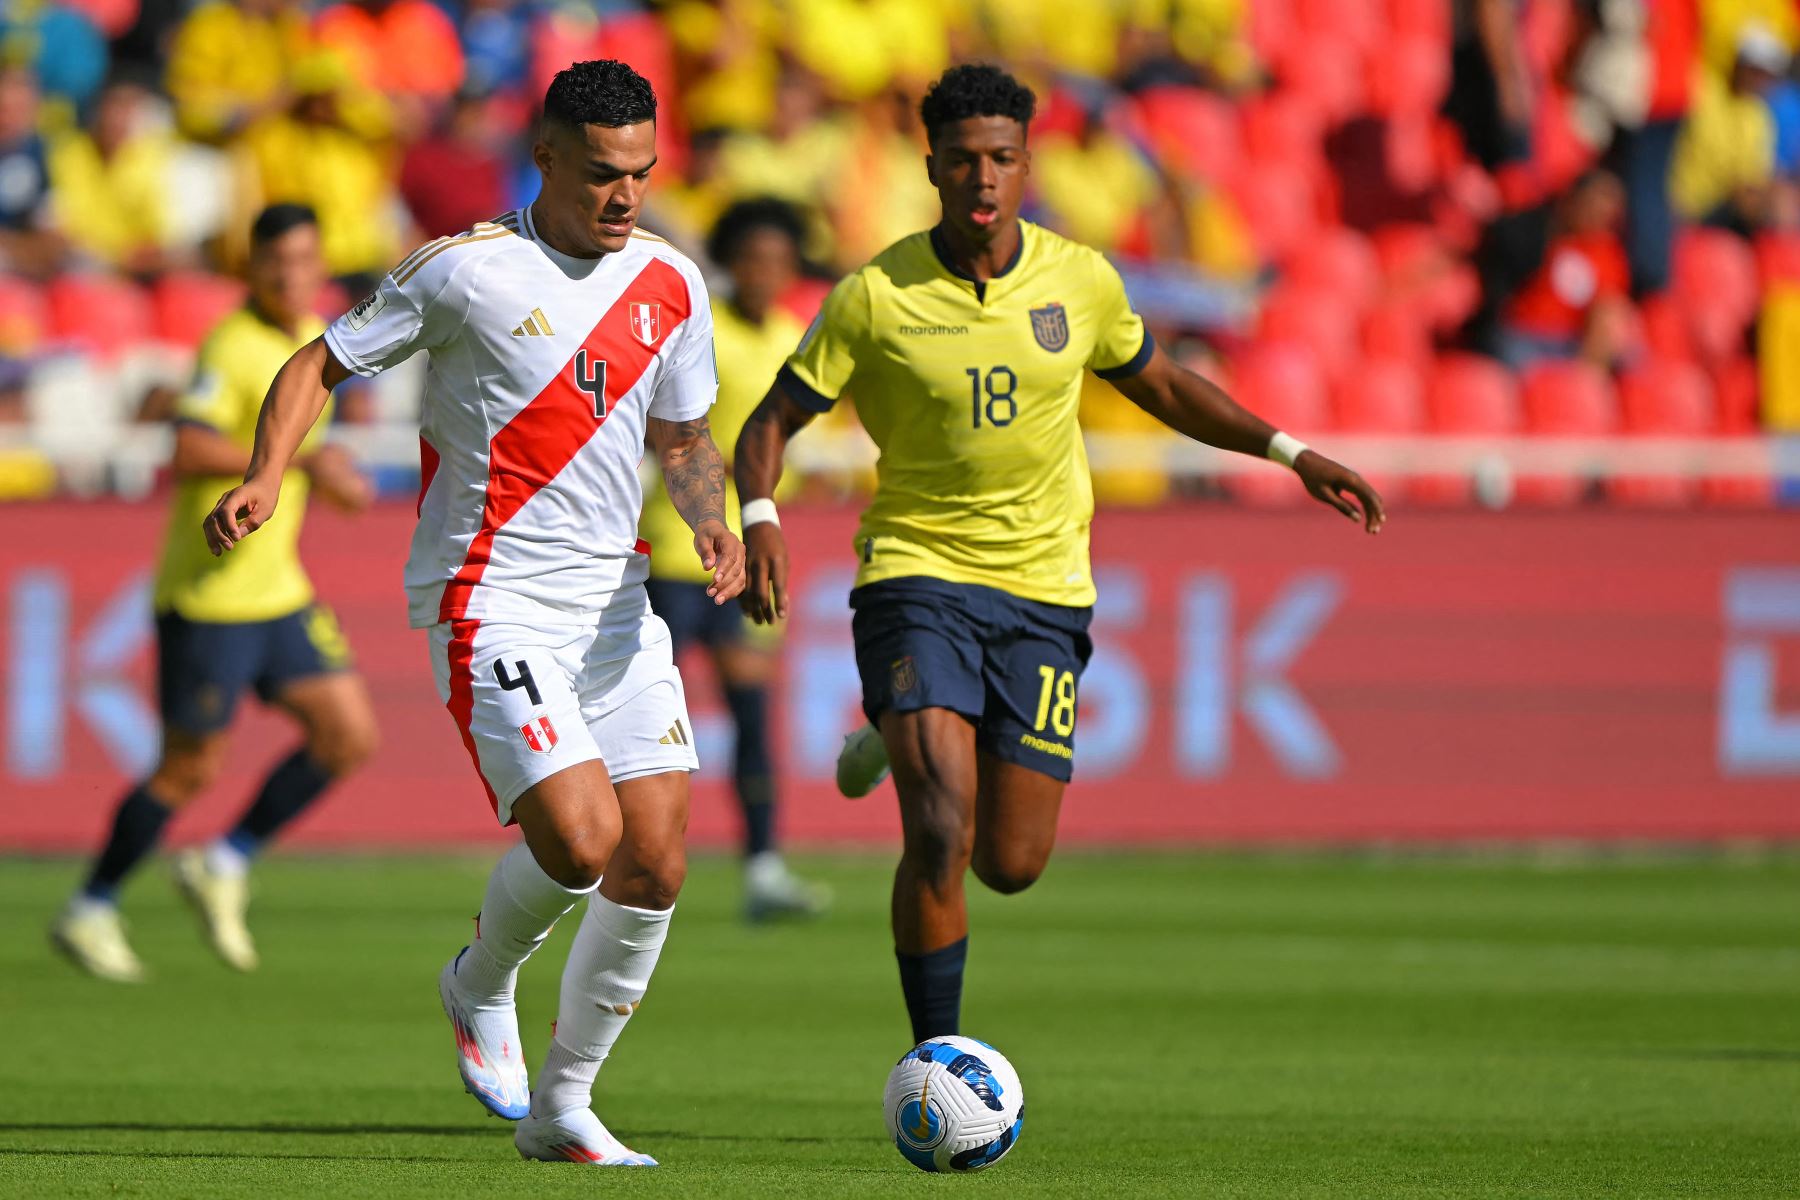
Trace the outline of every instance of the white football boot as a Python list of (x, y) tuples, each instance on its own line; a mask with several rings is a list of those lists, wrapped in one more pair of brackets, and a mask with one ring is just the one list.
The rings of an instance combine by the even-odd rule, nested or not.
[(885, 745), (879, 732), (872, 724), (865, 724), (847, 736), (836, 763), (836, 783), (841, 795), (852, 799), (864, 797), (887, 777), (890, 769)]
[(529, 1084), (519, 1036), (516, 1007), (509, 1002), (503, 1006), (481, 1006), (463, 995), (456, 985), (456, 970), (469, 948), (465, 947), (440, 973), (440, 999), (456, 1042), (458, 1070), (467, 1091), (493, 1114), (516, 1122), (529, 1112)]
[(116, 982), (141, 982), (145, 977), (145, 969), (126, 939), (121, 916), (113, 905), (85, 898), (76, 898), (52, 924), (49, 933), (52, 944), (80, 968), (99, 978)]
[(174, 859), (173, 874), (177, 889), (198, 915), (208, 944), (226, 964), (242, 972), (254, 971), (260, 962), (246, 919), (249, 900), (247, 877), (242, 874), (226, 874), (212, 869), (204, 849), (194, 848), (183, 852)]
[(611, 1167), (654, 1167), (659, 1165), (654, 1158), (631, 1150), (610, 1133), (596, 1115), (588, 1108), (574, 1108), (546, 1117), (528, 1116), (516, 1126), (514, 1143), (523, 1159), (545, 1161), (564, 1161)]
[(820, 915), (829, 908), (832, 893), (828, 887), (802, 879), (791, 872), (780, 855), (772, 850), (749, 857), (745, 865), (745, 915), (751, 922), (791, 917), (810, 917)]

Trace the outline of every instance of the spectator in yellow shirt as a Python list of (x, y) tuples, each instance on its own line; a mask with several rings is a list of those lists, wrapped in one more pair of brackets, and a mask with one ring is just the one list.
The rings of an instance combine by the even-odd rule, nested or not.
[(175, 103), (180, 132), (199, 141), (222, 144), (236, 137), (261, 119), (284, 113), (292, 105), (291, 74), (308, 47), (307, 19), (301, 6), (293, 0), (210, 0), (194, 9), (177, 31), (170, 54), (166, 78), (167, 88)]
[(247, 137), (265, 203), (287, 202), (306, 205), (316, 212), (328, 269), (352, 292), (367, 291), (396, 258), (399, 247), (399, 203), (386, 146), (368, 136), (351, 117), (359, 97), (344, 64), (333, 54), (317, 51), (296, 64), (291, 83), (297, 96), (290, 113), (261, 122)]
[(1750, 26), (1741, 33), (1736, 61), (1727, 80), (1708, 72), (1701, 81), (1675, 151), (1669, 184), (1676, 209), (1689, 219), (1748, 229), (1761, 223), (1775, 166), (1775, 125), (1763, 94), (1786, 72), (1789, 56), (1785, 45), (1763, 26)]
[(129, 76), (117, 76), (100, 92), (88, 128), (71, 130), (53, 141), (49, 157), (53, 209), (57, 222), (74, 250), (101, 264), (135, 274), (151, 274), (169, 265), (171, 249), (169, 210), (173, 146), (168, 135), (149, 126), (149, 90)]

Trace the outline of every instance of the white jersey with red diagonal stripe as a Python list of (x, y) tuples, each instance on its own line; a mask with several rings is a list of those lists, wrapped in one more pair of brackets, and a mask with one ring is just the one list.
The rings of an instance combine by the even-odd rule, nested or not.
[(423, 246), (384, 279), (377, 291), (331, 325), (324, 336), (332, 352), (346, 368), (369, 377), (423, 349), (431, 355), (421, 415), (422, 482), (416, 529), (405, 573), (411, 623), (418, 628), (463, 618), (541, 620), (547, 610), (590, 619), (622, 587), (645, 579), (648, 549), (636, 540), (642, 496), (639, 474), (648, 417), (684, 422), (704, 415), (716, 395), (709, 303), (696, 265), (661, 239), (637, 232), (622, 251), (591, 260), (569, 258), (537, 237), (527, 208)]

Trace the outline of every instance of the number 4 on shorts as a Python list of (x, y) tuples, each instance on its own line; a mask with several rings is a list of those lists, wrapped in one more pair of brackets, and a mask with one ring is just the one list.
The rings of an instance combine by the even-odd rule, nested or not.
[(497, 659), (493, 665), (495, 679), (504, 690), (509, 691), (524, 687), (533, 706), (541, 706), (543, 701), (528, 665), (524, 660), (517, 660), (514, 664), (517, 674), (509, 677), (504, 663)]

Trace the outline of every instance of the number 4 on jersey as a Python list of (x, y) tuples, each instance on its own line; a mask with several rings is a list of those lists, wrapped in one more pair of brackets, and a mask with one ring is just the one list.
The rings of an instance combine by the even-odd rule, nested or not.
[(609, 411), (606, 393), (606, 361), (592, 358), (584, 347), (577, 351), (572, 364), (575, 383), (583, 391), (589, 394), (592, 400), (595, 420), (604, 420)]

